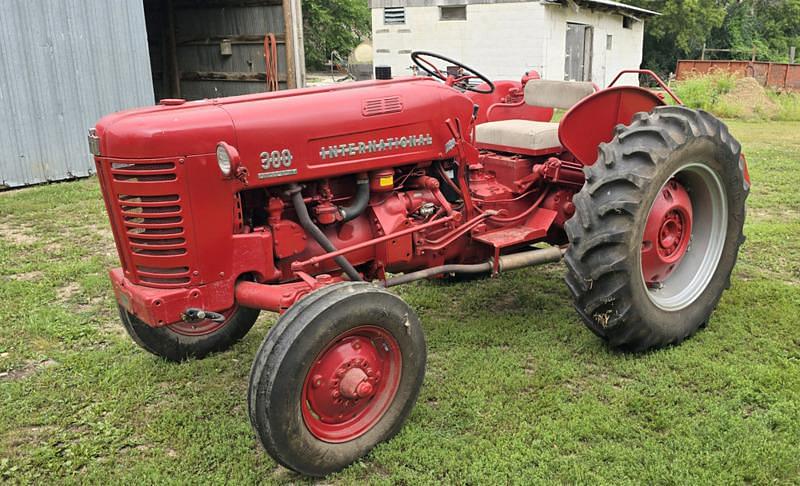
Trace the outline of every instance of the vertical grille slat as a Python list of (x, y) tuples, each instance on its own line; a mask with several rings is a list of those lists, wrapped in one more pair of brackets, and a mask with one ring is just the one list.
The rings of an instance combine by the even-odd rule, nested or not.
[(128, 160), (106, 159), (113, 192), (111, 206), (117, 214), (117, 219), (122, 225), (118, 233), (124, 236), (120, 245), (127, 253), (134, 267), (130, 269), (135, 282), (155, 287), (170, 288), (185, 286), (191, 281), (191, 255), (183, 203), (185, 187), (179, 165), (173, 160)]

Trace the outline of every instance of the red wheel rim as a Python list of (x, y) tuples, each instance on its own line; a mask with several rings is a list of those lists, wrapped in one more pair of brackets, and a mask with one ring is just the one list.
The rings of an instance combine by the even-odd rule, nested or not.
[(238, 308), (236, 305), (221, 313), (226, 319), (222, 322), (218, 322), (207, 319), (192, 323), (181, 321), (171, 324), (168, 327), (171, 331), (184, 336), (194, 337), (207, 335), (216, 332), (230, 322), (230, 318)]
[(692, 231), (692, 203), (688, 193), (683, 185), (673, 178), (664, 185), (654, 201), (647, 220), (642, 240), (641, 257), (642, 272), (647, 286), (654, 286), (666, 279), (675, 269), (685, 255), (690, 243)]
[(395, 338), (383, 328), (368, 325), (354, 328), (338, 336), (316, 357), (304, 380), (302, 392), (302, 415), (307, 428), (315, 437), (326, 442), (339, 443), (356, 439), (373, 427), (382, 417), (393, 401), (399, 387), (402, 363), (400, 348)]

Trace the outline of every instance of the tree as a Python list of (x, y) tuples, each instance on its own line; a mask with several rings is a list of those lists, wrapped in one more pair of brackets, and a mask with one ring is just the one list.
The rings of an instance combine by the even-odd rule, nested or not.
[(645, 26), (643, 66), (664, 75), (675, 70), (676, 61), (681, 58), (693, 58), (698, 56), (704, 44), (710, 36), (713, 30), (722, 26), (726, 17), (728, 0), (686, 0), (682, 1), (660, 0), (629, 0), (628, 3), (662, 13), (662, 15), (647, 20)]
[(306, 65), (310, 68), (315, 69), (323, 68), (330, 57), (332, 51), (336, 51), (345, 58), (362, 39), (369, 37), (371, 30), (371, 22), (370, 11), (366, 0), (303, 0), (303, 11)]
[(724, 24), (712, 34), (711, 42), (716, 46), (735, 49), (734, 58), (749, 58), (755, 48), (757, 59), (787, 62), (790, 46), (800, 47), (800, 0), (741, 0), (730, 3)]
[(674, 70), (677, 60), (684, 58), (698, 58), (703, 46), (734, 50), (727, 58), (750, 58), (755, 47), (757, 59), (787, 62), (789, 47), (793, 46), (800, 47), (800, 0), (625, 0), (630, 4), (660, 12), (661, 16), (648, 19), (645, 26), (643, 66), (664, 75)]

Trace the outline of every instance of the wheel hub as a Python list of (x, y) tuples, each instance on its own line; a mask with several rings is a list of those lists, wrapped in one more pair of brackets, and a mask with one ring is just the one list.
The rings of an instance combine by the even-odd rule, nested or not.
[(692, 203), (688, 193), (683, 185), (673, 178), (664, 185), (655, 200), (648, 216), (642, 242), (642, 270), (646, 283), (650, 286), (656, 286), (670, 275), (678, 265), (688, 250), (692, 232)]
[(401, 360), (398, 343), (386, 330), (374, 326), (360, 326), (338, 337), (317, 357), (308, 373), (303, 390), (303, 401), (302, 408), (304, 420), (309, 431), (318, 438), (330, 442), (342, 442), (354, 439), (369, 430), (382, 416), (394, 397), (398, 387)]

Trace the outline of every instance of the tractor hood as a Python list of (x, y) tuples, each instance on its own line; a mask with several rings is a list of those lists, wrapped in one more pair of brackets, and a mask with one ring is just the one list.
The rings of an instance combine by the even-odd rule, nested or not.
[(232, 139), (234, 135), (233, 123), (229, 116), (212, 99), (193, 102), (184, 102), (179, 105), (162, 105), (119, 112), (104, 117), (96, 125), (97, 136), (100, 140), (100, 152), (104, 157), (117, 158), (151, 158), (194, 155), (214, 152), (217, 141)]
[(213, 154), (218, 142), (225, 142), (238, 149), (242, 164), (254, 178), (263, 181), (274, 178), (284, 182), (374, 169), (446, 157), (454, 145), (445, 120), (459, 118), (463, 137), (467, 137), (473, 103), (468, 98), (454, 89), (429, 78), (407, 77), (386, 81), (367, 81), (320, 88), (295, 90), (190, 102), (166, 100), (174, 105), (162, 105), (112, 114), (100, 120), (96, 128), (102, 156), (113, 158), (154, 158)]

